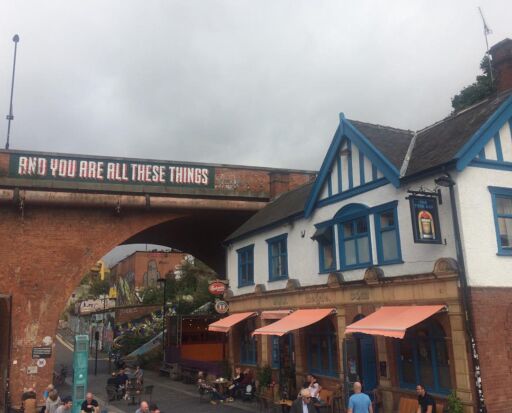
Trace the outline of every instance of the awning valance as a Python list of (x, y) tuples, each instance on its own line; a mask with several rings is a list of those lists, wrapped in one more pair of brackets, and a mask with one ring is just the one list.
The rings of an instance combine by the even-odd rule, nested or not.
[(432, 305), (430, 306), (396, 306), (382, 307), (373, 313), (362, 319), (346, 327), (345, 333), (354, 333), (358, 332), (362, 333), (392, 337), (400, 339), (404, 337), (407, 329), (430, 317), (446, 307), (443, 305)]
[(257, 312), (246, 312), (242, 313), (238, 313), (232, 314), (209, 325), (208, 328), (209, 331), (228, 333), (231, 328), (238, 323), (250, 317), (257, 315)]
[(271, 335), (282, 336), (291, 331), (299, 329), (315, 323), (319, 321), (334, 312), (336, 309), (329, 308), (327, 309), (300, 309), (269, 325), (256, 329), (253, 333), (253, 335)]
[(293, 310), (269, 310), (267, 311), (262, 311), (260, 317), (264, 320), (278, 320), (283, 318), (289, 315), (292, 311)]

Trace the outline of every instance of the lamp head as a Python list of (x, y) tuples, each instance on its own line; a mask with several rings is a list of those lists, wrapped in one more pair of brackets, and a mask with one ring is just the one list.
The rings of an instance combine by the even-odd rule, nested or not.
[(12, 39), (14, 41), (12, 42), (18, 43), (19, 41), (19, 35), (17, 34), (15, 34)]
[(435, 179), (434, 181), (436, 184), (436, 185), (444, 187), (450, 187), (455, 185), (455, 183), (451, 177), (450, 175), (446, 174)]

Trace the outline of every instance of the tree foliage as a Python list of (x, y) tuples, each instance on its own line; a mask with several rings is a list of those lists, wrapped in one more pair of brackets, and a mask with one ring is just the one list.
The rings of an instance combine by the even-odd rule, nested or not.
[(476, 81), (472, 84), (463, 88), (460, 92), (451, 99), (453, 109), (456, 112), (468, 107), (482, 100), (491, 95), (495, 92), (495, 88), (492, 83), (491, 78), (491, 73), (488, 55), (485, 55), (481, 61), (480, 68), (483, 74), (477, 76)]
[[(213, 296), (208, 291), (209, 280), (216, 278), (216, 274), (213, 270), (197, 259), (191, 261), (184, 260), (178, 275), (172, 274), (166, 274), (166, 291), (167, 305), (169, 310), (182, 315), (190, 314), (195, 309), (213, 300)], [(162, 304), (164, 299), (164, 289), (158, 286), (156, 287), (146, 287), (142, 292), (141, 296), (143, 304)]]

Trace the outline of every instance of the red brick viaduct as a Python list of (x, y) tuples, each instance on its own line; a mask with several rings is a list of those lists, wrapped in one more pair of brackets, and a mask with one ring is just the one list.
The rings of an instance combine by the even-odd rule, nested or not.
[[(29, 374), (29, 367), (37, 365), (32, 357), (32, 348), (43, 345), (45, 336), (55, 339), (58, 320), (70, 295), (85, 273), (98, 259), (120, 244), (135, 242), (155, 243), (180, 249), (196, 256), (223, 274), (225, 257), (221, 240), (276, 195), (310, 181), (315, 176), (313, 172), (224, 165), (193, 165), (186, 163), (10, 151), (0, 151), (0, 330), (2, 335), (0, 345), (0, 364), (3, 380), (8, 374), (10, 381), (9, 388), (13, 405), (19, 404), (22, 388), (35, 385), (39, 395), (52, 378), (54, 356), (34, 374)], [(9, 320), (9, 304), (12, 329), (6, 328)]]

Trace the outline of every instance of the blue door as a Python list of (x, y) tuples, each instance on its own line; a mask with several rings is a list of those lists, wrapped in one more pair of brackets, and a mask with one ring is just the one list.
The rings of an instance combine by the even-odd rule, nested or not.
[(369, 393), (377, 387), (377, 368), (374, 337), (370, 335), (364, 334), (358, 334), (358, 337), (360, 344), (362, 371), (363, 390), (365, 393)]

